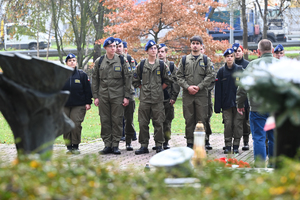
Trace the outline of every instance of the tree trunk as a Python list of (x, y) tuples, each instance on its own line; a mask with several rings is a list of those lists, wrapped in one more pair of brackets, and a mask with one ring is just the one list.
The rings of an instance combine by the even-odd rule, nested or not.
[[(242, 15), (243, 31), (243, 47), (244, 49), (248, 49), (248, 27), (247, 23), (246, 10), (246, 6), (245, 1), (247, 0), (242, 0)], [(248, 59), (248, 54), (247, 52), (244, 55), (244, 57), (247, 61)]]
[(268, 31), (267, 18), (268, 4), (268, 0), (264, 0), (264, 7), (263, 22), (263, 34), (262, 38), (265, 39), (267, 39), (267, 29)]

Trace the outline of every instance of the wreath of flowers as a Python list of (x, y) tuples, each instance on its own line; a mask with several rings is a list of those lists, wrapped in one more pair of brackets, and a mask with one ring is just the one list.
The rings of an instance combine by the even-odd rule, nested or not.
[(242, 168), (250, 168), (250, 164), (247, 162), (241, 161), (243, 160), (238, 160), (235, 158), (227, 158), (223, 157), (221, 158), (217, 158), (213, 160), (208, 160), (207, 163), (210, 163), (214, 162), (214, 163), (216, 162), (221, 164), (225, 166), (223, 167), (227, 167)]

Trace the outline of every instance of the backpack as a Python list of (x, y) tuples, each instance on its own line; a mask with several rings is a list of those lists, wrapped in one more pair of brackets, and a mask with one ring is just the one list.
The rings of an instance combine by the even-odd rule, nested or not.
[[(186, 60), (186, 56), (185, 54), (182, 58), (183, 72), (185, 76), (185, 66)], [(203, 59), (205, 67), (206, 69), (207, 65), (207, 56), (203, 54)]]
[[(161, 78), (161, 82), (163, 85), (163, 75), (164, 65), (164, 61), (160, 60), (159, 59), (160, 68), (161, 74), (160, 72)], [(144, 64), (145, 64), (145, 59), (141, 61), (140, 64), (140, 80), (142, 80), (142, 76)]]
[[(132, 59), (132, 58), (128, 53), (127, 55), (127, 59), (130, 64)], [(136, 66), (137, 64), (136, 60), (135, 59), (134, 62)]]
[[(124, 59), (123, 55), (119, 55), (119, 56), (121, 63), (122, 67), (124, 64)], [(105, 55), (102, 55), (100, 58), (98, 67), (100, 68), (100, 67)]]

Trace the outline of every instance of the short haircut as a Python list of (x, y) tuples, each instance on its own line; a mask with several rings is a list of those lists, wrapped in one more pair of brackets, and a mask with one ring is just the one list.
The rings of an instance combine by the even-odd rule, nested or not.
[(270, 53), (272, 52), (272, 48), (273, 46), (271, 41), (267, 39), (262, 39), (258, 44), (258, 49), (263, 53)]
[(201, 36), (196, 35), (190, 38), (190, 43), (194, 42), (192, 41), (196, 41), (200, 42), (201, 45), (203, 45), (203, 40)]

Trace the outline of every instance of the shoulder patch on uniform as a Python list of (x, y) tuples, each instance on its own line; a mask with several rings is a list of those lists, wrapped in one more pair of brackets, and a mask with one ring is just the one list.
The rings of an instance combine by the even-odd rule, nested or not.
[(171, 72), (169, 70), (168, 73), (169, 77), (171, 74)]
[(128, 71), (131, 71), (132, 70), (130, 66), (128, 67)]
[(131, 62), (134, 63), (134, 59), (132, 59)]
[(128, 63), (128, 60), (126, 60), (126, 63)]
[(133, 76), (136, 80), (138, 77), (137, 73), (134, 73)]
[(115, 66), (114, 69), (114, 71), (119, 72), (121, 71), (121, 67), (119, 66)]
[(135, 70), (137, 68), (134, 66), (132, 66), (132, 70)]
[(79, 79), (75, 79), (75, 83), (80, 83), (80, 80)]

